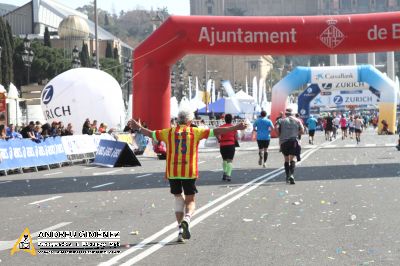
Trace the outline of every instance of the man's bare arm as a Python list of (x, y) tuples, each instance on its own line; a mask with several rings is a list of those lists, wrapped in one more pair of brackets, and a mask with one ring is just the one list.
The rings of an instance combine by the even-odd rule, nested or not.
[(137, 121), (133, 119), (131, 120), (130, 121), (132, 125), (132, 127), (134, 130), (138, 130), (138, 132), (148, 137), (152, 138), (152, 132), (154, 132), (146, 128), (142, 127), (140, 121)]
[(242, 130), (246, 128), (248, 126), (243, 122), (240, 123), (234, 126), (229, 127), (217, 128), (216, 128), (212, 131), (214, 131), (214, 135), (217, 137), (222, 134), (224, 134), (233, 131), (238, 130)]

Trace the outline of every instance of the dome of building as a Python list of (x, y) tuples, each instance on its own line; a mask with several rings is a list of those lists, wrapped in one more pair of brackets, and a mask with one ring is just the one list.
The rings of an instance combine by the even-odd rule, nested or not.
[(82, 17), (74, 15), (71, 15), (61, 21), (58, 28), (58, 34), (61, 39), (68, 39), (72, 38), (77, 39), (85, 39), (89, 37), (89, 28), (88, 24)]

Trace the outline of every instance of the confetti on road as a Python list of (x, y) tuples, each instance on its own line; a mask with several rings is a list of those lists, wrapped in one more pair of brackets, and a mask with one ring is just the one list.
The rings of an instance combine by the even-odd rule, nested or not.
[(300, 202), (296, 201), (291, 204), (295, 205), (300, 205)]
[(320, 202), (321, 204), (325, 204), (326, 203), (325, 200), (321, 200)]
[(356, 220), (357, 216), (356, 218), (356, 215), (352, 214), (350, 217), (351, 222), (352, 221)]
[(139, 235), (139, 231), (135, 230), (137, 231), (133, 231), (128, 234), (132, 235)]
[(254, 219), (250, 219), (244, 218), (243, 221), (246, 222), (252, 222), (253, 220)]

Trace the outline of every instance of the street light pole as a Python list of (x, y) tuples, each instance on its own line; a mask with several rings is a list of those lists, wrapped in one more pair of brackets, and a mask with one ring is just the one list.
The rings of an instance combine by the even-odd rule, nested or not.
[(79, 68), (81, 64), (79, 57), (79, 49), (78, 51), (77, 47), (76, 45), (72, 51), (72, 58), (73, 56), (72, 63), (72, 68)]
[(22, 57), (24, 64), (27, 68), (27, 83), (29, 86), (30, 80), (30, 71), (31, 65), (33, 61), (34, 55), (34, 53), (31, 48), (31, 43), (26, 34), (26, 36), (24, 40), (24, 48), (25, 48), (22, 54)]
[(131, 59), (125, 59), (124, 65), (125, 67), (124, 74), (125, 72), (125, 77), (127, 84), (127, 91), (126, 102), (129, 103), (130, 85), (131, 81), (130, 80), (132, 77), (132, 63)]

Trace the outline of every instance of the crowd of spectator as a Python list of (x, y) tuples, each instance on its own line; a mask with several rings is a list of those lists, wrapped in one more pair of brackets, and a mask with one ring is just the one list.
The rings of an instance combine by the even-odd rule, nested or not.
[(115, 128), (111, 128), (109, 129), (107, 124), (102, 122), (99, 126), (97, 120), (93, 120), (92, 123), (88, 117), (84, 122), (82, 128), (82, 134), (92, 135), (97, 134), (102, 134), (107, 133), (112, 135), (113, 134), (117, 131), (116, 130)]
[(24, 138), (31, 139), (34, 141), (40, 141), (48, 137), (63, 136), (73, 135), (74, 131), (71, 122), (65, 127), (63, 123), (58, 121), (53, 121), (51, 124), (47, 123), (42, 124), (40, 121), (30, 121), (28, 125), (23, 125), (18, 128), (14, 125), (10, 123), (7, 128), (3, 125), (0, 125), (0, 139), (6, 140), (13, 139), (20, 139)]

